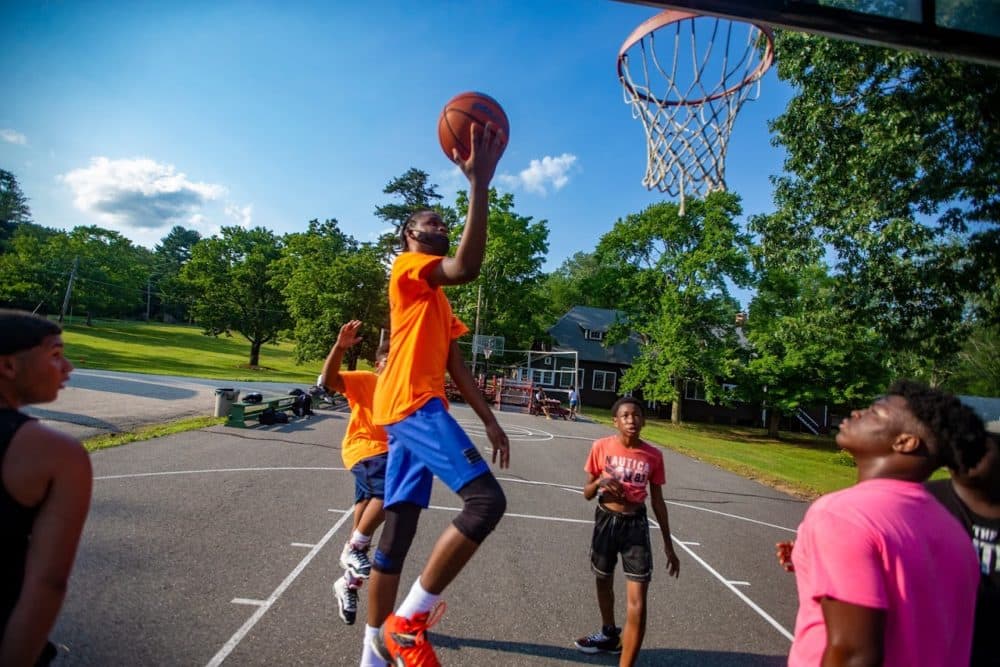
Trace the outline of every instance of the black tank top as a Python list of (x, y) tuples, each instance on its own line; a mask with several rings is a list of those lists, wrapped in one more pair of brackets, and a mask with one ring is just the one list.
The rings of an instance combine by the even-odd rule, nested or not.
[[(0, 629), (6, 626), (7, 621), (19, 597), (23, 580), (29, 539), (38, 507), (24, 507), (12, 497), (0, 479), (0, 562)], [(0, 468), (3, 464), (10, 443), (18, 429), (32, 418), (15, 410), (7, 408), (0, 408)]]

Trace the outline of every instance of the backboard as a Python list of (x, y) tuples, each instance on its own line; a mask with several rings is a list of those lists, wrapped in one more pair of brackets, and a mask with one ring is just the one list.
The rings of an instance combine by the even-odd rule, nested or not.
[(680, 9), (698, 13), (768, 24), (772, 26), (883, 46), (920, 51), (940, 56), (956, 58), (1000, 67), (1000, 2), (996, 0), (622, 0), (654, 7)]

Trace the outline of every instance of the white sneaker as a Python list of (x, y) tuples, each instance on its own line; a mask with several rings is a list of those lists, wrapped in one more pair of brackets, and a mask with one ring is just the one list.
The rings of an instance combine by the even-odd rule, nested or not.
[(346, 625), (353, 625), (356, 619), (358, 598), (357, 591), (349, 587), (345, 580), (342, 576), (333, 584), (333, 589), (338, 605), (338, 611), (339, 615)]
[(366, 551), (353, 548), (350, 542), (345, 545), (340, 558), (340, 563), (341, 567), (348, 571), (353, 578), (368, 579), (371, 571), (371, 564)]

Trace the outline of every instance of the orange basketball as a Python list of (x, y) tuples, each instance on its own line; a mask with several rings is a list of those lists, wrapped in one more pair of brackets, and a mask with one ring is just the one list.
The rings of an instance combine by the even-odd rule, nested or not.
[(506, 148), (509, 137), (509, 121), (503, 109), (497, 101), (486, 94), (471, 91), (458, 94), (447, 103), (439, 119), (438, 130), (440, 145), (448, 158), (452, 160), (452, 148), (456, 149), (463, 160), (468, 158), (470, 153), (471, 127), (474, 122), (483, 125), (491, 121), (502, 133), (502, 148)]

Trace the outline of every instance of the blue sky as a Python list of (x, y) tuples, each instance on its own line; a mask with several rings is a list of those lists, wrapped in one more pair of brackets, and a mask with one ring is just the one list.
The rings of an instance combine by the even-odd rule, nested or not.
[[(615, 68), (618, 49), (634, 27), (657, 11), (647, 6), (604, 0), (530, 2), (429, 2), (119, 3), (22, 2), (6, 4), (0, 31), (0, 69), (5, 75), (7, 93), (0, 109), (0, 167), (16, 174), (38, 224), (62, 228), (98, 223), (150, 248), (177, 223), (210, 236), (223, 224), (260, 225), (281, 233), (303, 230), (309, 218), (338, 218), (342, 228), (360, 240), (373, 240), (384, 228), (373, 208), (390, 201), (381, 189), (412, 166), (427, 171), (449, 203), (464, 181), (439, 148), (435, 124), (446, 99), (470, 88), (490, 93), (503, 104), (511, 121), (511, 139), (494, 184), (514, 193), (517, 212), (550, 223), (549, 271), (577, 251), (589, 251), (617, 219), (666, 198), (641, 186), (645, 165), (645, 134), (623, 99)], [(769, 176), (781, 171), (782, 152), (771, 146), (766, 124), (783, 110), (792, 92), (771, 71), (764, 79), (761, 98), (742, 107), (730, 144), (726, 172), (729, 189), (741, 195), (747, 215), (772, 209)]]

